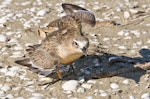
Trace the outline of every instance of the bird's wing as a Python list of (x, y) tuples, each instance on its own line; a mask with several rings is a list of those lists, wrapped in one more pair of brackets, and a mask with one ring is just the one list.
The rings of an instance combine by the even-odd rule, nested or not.
[(95, 26), (96, 22), (94, 14), (88, 11), (78, 11), (80, 12), (75, 12), (62, 17), (62, 18), (52, 21), (47, 27), (47, 29), (52, 29), (50, 28), (55, 27), (59, 29), (69, 28), (72, 27), (70, 28), (74, 27), (79, 28), (77, 27), (81, 25), (81, 23), (85, 23), (91, 25), (91, 26)]
[(74, 13), (72, 12), (77, 12), (81, 10), (88, 11), (88, 10), (79, 6), (72, 4), (67, 3), (63, 3), (62, 6), (62, 7), (67, 14)]

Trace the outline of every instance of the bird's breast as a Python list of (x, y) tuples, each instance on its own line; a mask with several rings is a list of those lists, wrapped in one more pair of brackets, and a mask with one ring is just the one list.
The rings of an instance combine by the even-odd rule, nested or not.
[(82, 53), (73, 53), (75, 54), (71, 54), (63, 58), (62, 57), (60, 61), (61, 63), (62, 64), (67, 64), (71, 63), (79, 58), (84, 54)]

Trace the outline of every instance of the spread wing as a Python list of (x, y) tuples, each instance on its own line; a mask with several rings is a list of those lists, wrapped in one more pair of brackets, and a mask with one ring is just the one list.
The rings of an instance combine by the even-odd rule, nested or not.
[(80, 7), (76, 5), (67, 3), (63, 3), (62, 6), (62, 7), (67, 14), (69, 14), (75, 12), (82, 11), (80, 10), (89, 11), (87, 9)]
[(60, 18), (51, 22), (46, 28), (41, 30), (40, 28), (38, 32), (38, 33), (41, 38), (45, 39), (47, 36), (48, 35), (55, 31), (67, 29), (76, 28), (81, 30), (82, 28), (81, 22), (82, 23), (84, 23), (89, 25), (93, 27), (93, 25), (94, 27), (96, 23), (95, 16), (92, 12), (87, 10), (84, 8), (80, 7), (76, 5), (64, 3), (63, 5), (62, 3), (62, 6), (64, 10), (67, 14), (67, 15)]
[(91, 26), (95, 26), (96, 22), (94, 14), (90, 12), (86, 11), (81, 11), (79, 12), (75, 12), (62, 17), (62, 18), (56, 20), (51, 22), (47, 27), (49, 29), (53, 27), (58, 27), (56, 28), (61, 29), (73, 27), (79, 28), (77, 27), (80, 26), (81, 23), (85, 23), (91, 25)]

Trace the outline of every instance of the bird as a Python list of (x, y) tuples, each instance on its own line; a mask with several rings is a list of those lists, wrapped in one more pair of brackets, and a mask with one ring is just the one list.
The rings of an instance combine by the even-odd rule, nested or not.
[[(81, 11), (68, 13), (67, 15), (53, 21), (47, 26), (45, 30), (39, 28), (38, 30), (39, 34), (43, 39), (43, 41), (39, 44), (33, 46), (29, 46), (29, 47), (26, 51), (29, 57), (22, 60), (17, 60), (14, 62), (21, 65), (35, 67), (42, 70), (53, 68), (54, 68), (57, 70), (57, 74), (60, 79), (62, 78), (62, 74), (59, 71), (59, 65), (62, 64), (70, 64), (79, 58), (84, 55), (87, 55), (87, 51), (89, 46), (89, 40), (84, 34), (82, 31), (82, 25), (80, 24), (85, 23), (91, 25), (89, 26), (94, 26), (95, 24), (96, 23), (94, 14), (90, 12), (87, 11), (89, 10), (81, 9)], [(64, 10), (67, 5), (72, 6), (79, 7), (76, 5), (70, 4), (62, 4), (62, 5), (64, 8)], [(67, 8), (68, 10), (69, 8), (71, 12), (72, 11), (74, 10), (70, 8), (74, 8), (75, 7)], [(58, 28), (52, 31), (51, 30), (52, 28)]]

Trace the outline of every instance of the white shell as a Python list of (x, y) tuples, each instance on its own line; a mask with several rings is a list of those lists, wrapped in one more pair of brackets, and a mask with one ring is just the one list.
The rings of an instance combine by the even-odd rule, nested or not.
[(14, 96), (11, 94), (9, 94), (5, 96), (9, 99), (14, 99)]
[(24, 6), (31, 4), (31, 2), (27, 1), (20, 4)]
[(86, 99), (93, 99), (93, 97), (91, 96), (87, 96)]
[(17, 71), (22, 68), (18, 66), (12, 66), (12, 67), (8, 69), (11, 71)]
[(0, 91), (0, 97), (1, 97), (5, 96), (5, 92), (4, 91)]
[(0, 83), (0, 88), (4, 85)]
[(7, 5), (11, 3), (13, 1), (11, 0), (5, 0), (1, 3), (3, 4), (7, 4)]
[(66, 82), (62, 85), (63, 90), (66, 90), (75, 91), (80, 84), (79, 83), (77, 80), (70, 80)]
[(118, 89), (119, 89), (119, 85), (115, 83), (111, 83), (113, 84), (110, 84), (110, 87), (115, 90)]
[(130, 13), (127, 11), (125, 11), (124, 14), (124, 18), (127, 19), (130, 17)]
[(1, 67), (0, 72), (5, 73), (8, 71), (7, 68), (2, 68)]
[(150, 99), (150, 93), (144, 93), (141, 97), (141, 99)]
[(108, 94), (104, 92), (105, 93), (101, 93), (100, 96), (106, 97)]
[(5, 35), (11, 35), (15, 33), (16, 32), (12, 32), (10, 31), (5, 33), (7, 34)]
[(132, 94), (131, 96), (130, 94), (129, 99), (135, 99), (135, 98)]
[(95, 84), (96, 82), (96, 80), (88, 80), (87, 83)]
[(137, 14), (139, 11), (135, 9), (130, 9), (129, 11), (133, 14)]
[(84, 93), (85, 91), (85, 89), (83, 88), (78, 88), (77, 91), (79, 93)]
[(23, 50), (23, 47), (21, 46), (15, 46), (13, 49), (17, 51), (19, 50)]
[(39, 96), (35, 96), (33, 97), (28, 98), (30, 99), (45, 99), (43, 97)]
[(39, 96), (43, 97), (43, 94), (39, 93), (32, 93), (32, 96)]
[(83, 88), (90, 89), (92, 86), (92, 84), (85, 83), (81, 85)]
[(9, 57), (11, 57), (16, 58), (21, 57), (25, 54), (21, 53), (23, 52), (17, 51), (12, 53), (13, 55)]
[(8, 71), (4, 74), (7, 76), (9, 76), (13, 77), (17, 74), (16, 73), (15, 71)]
[(18, 99), (24, 99), (26, 98), (20, 97), (15, 98)]
[(11, 87), (7, 85), (4, 85), (1, 89), (1, 90), (6, 92), (11, 89)]
[(0, 20), (0, 24), (4, 24), (7, 20), (7, 18), (5, 17), (1, 17)]
[(126, 49), (128, 49), (124, 46), (119, 46), (118, 48), (123, 50)]
[(111, 39), (109, 38), (105, 37), (107, 38), (103, 38), (103, 41), (109, 41)]
[(47, 9), (43, 9), (37, 12), (37, 16), (43, 16), (49, 11)]
[(129, 84), (129, 81), (126, 79), (121, 83), (125, 84)]
[(3, 35), (0, 35), (0, 42), (6, 42), (7, 41), (7, 37)]
[(121, 36), (123, 36), (125, 32), (122, 30), (117, 33), (117, 34)]

